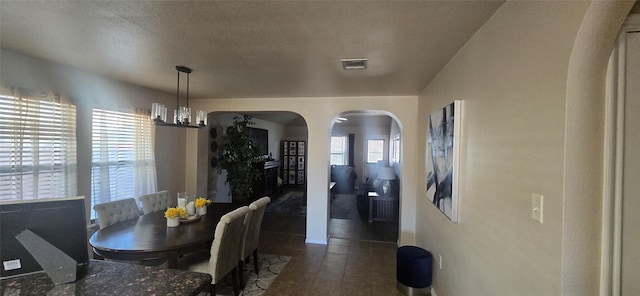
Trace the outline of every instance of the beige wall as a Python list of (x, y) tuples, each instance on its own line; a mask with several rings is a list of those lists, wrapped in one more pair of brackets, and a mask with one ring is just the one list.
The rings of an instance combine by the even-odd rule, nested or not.
[[(454, 99), (463, 100), (460, 182), (460, 223), (450, 223), (428, 203), (418, 203), (418, 216), (426, 218), (416, 226), (416, 243), (432, 250), (436, 258), (443, 254), (443, 269), (435, 268), (434, 286), (439, 295), (595, 295), (601, 292), (608, 296), (607, 271), (604, 265), (609, 254), (602, 253), (602, 230), (608, 226), (602, 223), (603, 189), (603, 131), (606, 63), (615, 37), (634, 1), (596, 1), (592, 2), (506, 2), (476, 34), (420, 95), (420, 125), (428, 113)], [(533, 192), (545, 195), (543, 225), (530, 220), (530, 196)], [(424, 184), (419, 184), (418, 192), (424, 191)], [(425, 178), (422, 168), (419, 179)]]
[[(589, 3), (585, 2), (506, 2), (421, 93), (419, 101), (419, 126), (426, 126), (427, 114), (454, 100), (462, 100), (462, 136), (460, 150), (459, 223), (452, 223), (426, 200), (424, 181), (418, 184), (417, 216), (422, 218), (416, 227), (416, 243), (432, 251), (435, 258), (434, 287), (438, 295), (559, 295), (561, 290), (562, 232), (563, 222), (563, 189), (566, 87), (569, 60), (575, 36)], [(544, 194), (544, 225), (531, 219), (531, 193)], [(417, 180), (425, 180), (424, 157), (426, 134), (419, 132), (419, 153), (421, 161)], [(437, 268), (439, 255), (443, 258), (443, 269)]]
[[(404, 141), (402, 154), (404, 159), (403, 170), (401, 205), (400, 240), (401, 244), (413, 244), (415, 229), (415, 185), (417, 181), (415, 173), (417, 166), (415, 160), (417, 156), (416, 149), (418, 144), (415, 138), (417, 126), (416, 122), (417, 96), (404, 96), (400, 97), (358, 97), (326, 98), (268, 98), (246, 99), (208, 99), (195, 101), (192, 108), (202, 109), (208, 112), (223, 111), (239, 112), (246, 111), (291, 111), (299, 114), (307, 121), (308, 128), (307, 191), (308, 195), (307, 232), (307, 242), (326, 243), (327, 239), (329, 164), (329, 144), (332, 120), (340, 113), (352, 110), (384, 110), (393, 115), (403, 128)], [(199, 159), (188, 159), (185, 182), (188, 190), (194, 190), (197, 186), (198, 175), (203, 173), (198, 167)], [(197, 155), (197, 145), (188, 145), (187, 155)], [(187, 137), (187, 143), (197, 143), (197, 134), (190, 133)]]
[[(174, 96), (149, 89), (117, 81), (70, 67), (27, 56), (11, 51), (3, 49), (1, 53), (0, 66), (0, 83), (7, 87), (21, 87), (36, 91), (51, 91), (74, 97), (77, 105), (78, 121), (77, 125), (78, 165), (78, 195), (85, 195), (87, 210), (90, 206), (91, 146), (91, 110), (95, 107), (116, 110), (126, 110), (132, 107), (150, 108), (152, 102), (160, 102), (170, 106), (176, 103)], [(159, 190), (168, 190), (173, 194), (184, 189), (184, 163), (185, 147), (179, 143), (184, 143), (185, 131), (181, 129), (165, 128), (157, 128), (156, 135), (157, 180)]]

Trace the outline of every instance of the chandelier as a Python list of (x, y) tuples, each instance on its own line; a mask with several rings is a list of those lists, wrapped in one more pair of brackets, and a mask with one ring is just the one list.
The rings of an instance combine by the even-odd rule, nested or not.
[[(176, 108), (173, 113), (173, 122), (171, 123), (167, 122), (167, 109), (163, 104), (157, 103), (152, 103), (151, 116), (153, 119), (155, 125), (163, 126), (193, 128), (204, 128), (207, 124), (207, 116), (206, 112), (199, 110), (196, 111), (196, 119), (195, 124), (192, 124), (191, 109), (189, 106), (189, 75), (192, 71), (190, 68), (182, 66), (176, 66), (177, 74), (176, 106)], [(186, 73), (186, 80), (187, 84), (186, 91), (186, 106), (179, 106), (180, 92), (180, 77), (181, 73)]]

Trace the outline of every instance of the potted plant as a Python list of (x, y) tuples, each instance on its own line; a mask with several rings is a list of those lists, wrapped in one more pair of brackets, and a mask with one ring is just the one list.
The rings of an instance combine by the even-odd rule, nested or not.
[(174, 207), (170, 207), (165, 211), (164, 215), (167, 220), (167, 227), (175, 227), (179, 225), (180, 223), (180, 218), (186, 218), (187, 215), (184, 209), (185, 208)]
[(219, 149), (218, 162), (218, 174), (223, 170), (227, 170), (227, 177), (226, 182), (230, 187), (232, 198), (246, 203), (253, 192), (253, 186), (255, 181), (260, 178), (261, 171), (257, 164), (259, 161), (260, 152), (257, 146), (250, 137), (250, 131), (247, 127), (254, 124), (251, 120), (252, 116), (244, 115), (241, 117), (235, 116), (232, 124), (225, 129), (225, 140)]
[(200, 197), (196, 199), (194, 205), (197, 212), (197, 214), (201, 216), (206, 214), (207, 212), (207, 206), (211, 204), (211, 200), (203, 198), (204, 197)]

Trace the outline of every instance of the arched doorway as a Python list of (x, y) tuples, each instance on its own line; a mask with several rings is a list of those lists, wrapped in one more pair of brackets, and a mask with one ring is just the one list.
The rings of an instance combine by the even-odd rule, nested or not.
[(330, 238), (343, 238), (357, 240), (396, 242), (398, 238), (401, 170), (400, 150), (402, 138), (400, 123), (389, 112), (368, 110), (344, 112), (336, 116), (331, 124), (331, 137), (329, 145), (330, 172), (329, 185), (330, 190), (328, 232)]
[[(251, 127), (261, 134), (259, 141), (263, 142), (265, 147), (263, 180), (258, 180), (259, 183), (265, 185), (256, 187), (259, 192), (254, 192), (255, 197), (262, 196), (269, 196), (273, 200), (267, 207), (263, 223), (263, 230), (304, 235), (306, 230), (306, 178), (297, 179), (298, 173), (306, 170), (306, 153), (295, 154), (295, 163), (289, 162), (290, 154), (285, 152), (282, 144), (291, 142), (300, 143), (306, 143), (308, 135), (308, 130), (306, 122), (299, 114), (286, 111), (268, 111), (252, 112), (240, 111), (238, 112), (216, 112), (209, 114), (209, 129), (216, 132), (210, 132), (209, 155), (210, 165), (208, 170), (207, 191), (210, 198), (216, 203), (236, 203), (230, 195), (224, 172), (218, 172), (214, 165), (217, 152), (214, 148), (213, 142), (224, 141), (223, 129), (230, 125), (234, 117), (246, 114), (251, 116), (254, 123)], [(293, 182), (289, 182), (289, 172), (293, 172), (296, 177)], [(298, 162), (301, 156), (303, 161)]]

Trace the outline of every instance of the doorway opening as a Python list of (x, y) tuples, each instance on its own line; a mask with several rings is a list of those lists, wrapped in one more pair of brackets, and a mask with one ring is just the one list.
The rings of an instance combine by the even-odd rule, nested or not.
[(268, 111), (252, 112), (240, 111), (238, 112), (218, 112), (210, 113), (208, 118), (211, 131), (211, 139), (209, 157), (211, 164), (208, 171), (207, 192), (214, 203), (240, 204), (231, 196), (224, 171), (218, 171), (215, 167), (216, 150), (225, 140), (223, 130), (233, 122), (234, 117), (245, 115), (249, 115), (253, 123), (250, 127), (254, 132), (256, 141), (263, 145), (264, 155), (262, 160), (259, 164), (262, 171), (261, 177), (255, 182), (252, 199), (268, 196), (272, 199), (267, 206), (263, 220), (262, 231), (279, 232), (306, 236), (306, 205), (307, 185), (306, 178), (307, 160), (306, 145), (308, 134), (308, 128), (305, 120), (299, 114), (286, 111)]
[(390, 113), (383, 111), (351, 111), (338, 114), (332, 124), (329, 147), (330, 157), (330, 178), (329, 216), (328, 227), (329, 237), (355, 240), (396, 242), (398, 238), (401, 166), (401, 144), (402, 138), (400, 124)]

